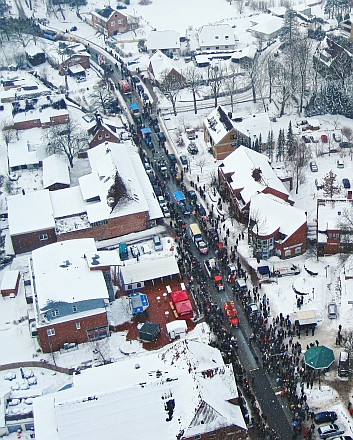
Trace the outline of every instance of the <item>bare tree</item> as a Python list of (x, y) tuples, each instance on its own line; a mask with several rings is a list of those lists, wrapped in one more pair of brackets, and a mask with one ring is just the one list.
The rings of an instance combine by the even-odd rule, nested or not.
[(73, 161), (79, 152), (88, 148), (88, 141), (87, 134), (81, 130), (77, 124), (70, 120), (67, 123), (53, 126), (45, 131), (44, 139), (47, 145), (46, 149), (48, 154), (58, 154), (66, 156), (71, 167), (73, 167)]
[(353, 131), (351, 127), (346, 126), (341, 129), (342, 134), (347, 140), (349, 144), (349, 147), (351, 159), (352, 161), (353, 155)]
[(262, 258), (263, 245), (264, 245), (263, 241), (259, 237), (267, 228), (267, 219), (263, 215), (260, 210), (256, 209), (252, 209), (250, 205), (249, 219), (248, 226), (248, 231), (250, 239), (250, 244), (252, 248), (253, 252), (253, 256), (258, 259)]
[(256, 103), (257, 97), (256, 91), (260, 65), (259, 60), (260, 54), (257, 52), (252, 60), (244, 64), (245, 69), (249, 77), (251, 84), (253, 100), (254, 103)]
[(290, 160), (287, 164), (288, 168), (292, 170), (295, 183), (295, 189), (297, 195), (299, 190), (299, 185), (304, 183), (306, 178), (306, 171), (308, 160), (310, 156), (310, 150), (307, 145), (302, 141), (295, 139), (293, 151), (293, 155), (289, 156)]
[(290, 78), (288, 65), (281, 63), (276, 63), (275, 67), (275, 71), (273, 83), (278, 90), (278, 94), (280, 102), (279, 101), (280, 107), (280, 116), (284, 115), (286, 103), (287, 103), (291, 95)]
[(323, 180), (323, 191), (325, 196), (329, 198), (333, 198), (333, 196), (339, 194), (340, 190), (337, 184), (337, 176), (332, 170), (327, 174), (326, 174)]
[(196, 95), (197, 97), (199, 91), (202, 86), (202, 76), (198, 69), (194, 67), (188, 67), (184, 73), (183, 71), (183, 77), (184, 75), (186, 81), (186, 85), (190, 90), (192, 92), (194, 107), (194, 111), (196, 115), (197, 113), (197, 104)]
[(300, 85), (299, 90), (299, 112), (302, 113), (303, 108), (303, 104), (306, 86), (307, 86), (308, 78), (309, 65), (312, 60), (312, 51), (313, 41), (307, 37), (296, 39), (295, 51), (293, 53), (295, 60), (296, 71), (298, 72), (298, 76)]
[(7, 120), (4, 120), (1, 125), (2, 137), (6, 145), (7, 147), (11, 141), (12, 142), (15, 138), (16, 138), (17, 134), (16, 130), (12, 127), (12, 122)]
[(194, 163), (196, 163), (194, 164), (200, 168), (200, 173), (202, 174), (204, 166), (207, 164), (208, 160), (207, 156), (205, 154), (201, 154), (203, 155), (200, 155)]
[(108, 81), (101, 79), (93, 88), (93, 90), (89, 97), (90, 101), (90, 106), (92, 111), (96, 111), (104, 113), (108, 113), (113, 111), (116, 106), (116, 98), (114, 94), (113, 86), (110, 80)]
[(214, 99), (214, 106), (217, 107), (218, 103), (218, 99), (221, 87), (223, 83), (223, 70), (220, 66), (214, 65), (216, 66), (209, 66), (208, 71), (208, 83), (210, 87), (212, 95)]
[(223, 86), (225, 90), (230, 97), (231, 103), (231, 110), (233, 113), (234, 109), (234, 95), (237, 89), (239, 74), (239, 68), (237, 64), (231, 63), (229, 67), (226, 69), (224, 77), (224, 84)]
[(170, 102), (172, 106), (175, 117), (177, 114), (176, 105), (177, 97), (183, 87), (183, 84), (180, 79), (174, 78), (166, 71), (162, 73), (161, 78), (160, 85), (160, 89), (165, 96)]

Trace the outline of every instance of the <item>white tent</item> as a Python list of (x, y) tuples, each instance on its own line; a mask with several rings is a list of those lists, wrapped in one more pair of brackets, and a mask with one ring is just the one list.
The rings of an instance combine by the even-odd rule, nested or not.
[(187, 331), (187, 325), (185, 320), (175, 320), (166, 324), (166, 328), (170, 339), (184, 339)]

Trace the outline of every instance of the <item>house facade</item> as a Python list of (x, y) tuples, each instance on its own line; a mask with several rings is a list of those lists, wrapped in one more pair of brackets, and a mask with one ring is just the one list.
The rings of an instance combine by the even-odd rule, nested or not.
[(235, 46), (235, 39), (234, 32), (231, 26), (224, 24), (220, 24), (218, 25), (204, 25), (201, 29), (198, 36), (199, 44), (199, 49), (202, 51), (211, 51), (215, 50), (220, 51), (230, 51), (234, 50)]
[(150, 57), (148, 67), (148, 72), (151, 82), (155, 84), (159, 88), (164, 81), (176, 82), (181, 83), (185, 83), (185, 79), (173, 61), (163, 53), (158, 50)]
[(353, 232), (351, 226), (351, 220), (353, 213), (353, 199), (317, 199), (317, 250), (319, 255), (330, 255), (340, 253), (350, 253), (353, 249)]
[(276, 175), (269, 162), (268, 157), (262, 154), (243, 146), (239, 146), (234, 152), (227, 156), (218, 168), (218, 177), (222, 195), (230, 204), (232, 214), (241, 222), (246, 223), (248, 221), (251, 197), (258, 193), (270, 194), (290, 204), (293, 204), (288, 191), (280, 179)]
[(166, 30), (164, 31), (151, 31), (147, 38), (145, 43), (147, 51), (151, 56), (155, 51), (159, 50), (167, 55), (175, 55), (179, 56), (181, 44), (180, 43), (180, 33), (173, 30)]
[(111, 288), (108, 284), (110, 278), (104, 277), (103, 272), (98, 270), (90, 270), (86, 254), (98, 251), (93, 239), (82, 239), (50, 244), (43, 248), (34, 250), (29, 260), (29, 267), (34, 305), (36, 325), (40, 344), (44, 353), (56, 351), (64, 347), (64, 344), (77, 344), (97, 340), (109, 336), (109, 327), (107, 313), (109, 306), (109, 301), (115, 299), (108, 296)]
[(217, 108), (213, 110), (209, 116), (203, 121), (204, 133), (204, 140), (211, 147), (214, 157), (218, 160), (223, 160), (237, 148), (241, 145), (248, 145), (250, 142), (250, 138), (236, 129), (233, 122), (229, 117), (225, 110), (220, 105)]
[(97, 9), (91, 13), (91, 18), (92, 26), (104, 35), (109, 36), (117, 35), (119, 33), (126, 33), (129, 29), (128, 22), (128, 18), (118, 10), (115, 10), (109, 6), (102, 9)]
[(249, 242), (253, 251), (253, 256), (259, 259), (267, 259), (273, 256), (277, 256), (282, 259), (286, 259), (300, 255), (306, 251), (307, 235), (307, 218), (305, 212), (274, 196), (262, 193), (258, 193), (251, 198), (249, 216), (248, 231)]

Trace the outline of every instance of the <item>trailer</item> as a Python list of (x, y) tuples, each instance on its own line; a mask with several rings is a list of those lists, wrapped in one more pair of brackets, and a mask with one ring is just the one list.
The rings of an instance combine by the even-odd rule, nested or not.
[(215, 277), (214, 275), (214, 279), (215, 287), (216, 287), (218, 291), (220, 291), (224, 290), (224, 288), (223, 279), (221, 275), (216, 275)]
[(130, 95), (131, 93), (131, 88), (129, 82), (126, 80), (120, 80), (119, 83), (119, 87), (121, 91), (124, 95)]
[(277, 277), (298, 275), (300, 272), (300, 268), (297, 266), (293, 264), (280, 263), (278, 264), (273, 266), (273, 268), (272, 275)]

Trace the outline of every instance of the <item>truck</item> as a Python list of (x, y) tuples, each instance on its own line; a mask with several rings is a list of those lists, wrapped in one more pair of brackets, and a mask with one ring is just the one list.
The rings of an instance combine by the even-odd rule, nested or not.
[(175, 191), (173, 194), (175, 202), (176, 202), (182, 214), (186, 216), (190, 216), (191, 215), (191, 211), (190, 207), (186, 202), (186, 198), (183, 192), (181, 191)]
[(207, 254), (208, 253), (208, 249), (207, 245), (204, 240), (200, 229), (197, 223), (193, 223), (189, 225), (189, 233), (192, 240), (199, 252), (203, 254)]
[(210, 258), (210, 259), (204, 261), (204, 267), (207, 274), (213, 280), (218, 291), (224, 290), (223, 279), (220, 273), (220, 269), (218, 264), (216, 260), (214, 258)]
[(131, 94), (131, 88), (129, 82), (126, 80), (120, 80), (119, 83), (119, 87), (121, 91), (124, 95), (128, 95)]
[(298, 275), (300, 272), (300, 268), (297, 266), (293, 264), (289, 263), (282, 263), (282, 262), (273, 266), (273, 268), (272, 275), (277, 277), (288, 276)]

